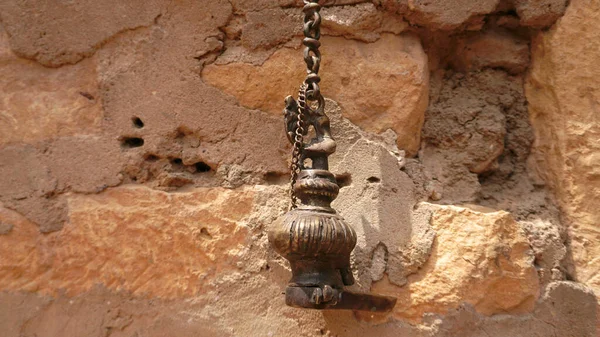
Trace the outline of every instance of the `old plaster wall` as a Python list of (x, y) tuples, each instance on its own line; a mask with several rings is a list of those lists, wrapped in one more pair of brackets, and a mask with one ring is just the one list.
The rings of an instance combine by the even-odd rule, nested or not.
[(600, 3), (596, 0), (464, 0), (442, 1), (398, 0), (330, 0), (323, 3), (322, 87), (339, 149), (330, 162), (342, 188), (334, 205), (356, 229), (359, 241), (352, 258), (357, 283), (353, 289), (396, 296), (399, 304), (387, 315), (326, 311), (306, 311), (285, 307), (281, 293), (290, 275), (288, 265), (269, 248), (266, 235), (269, 224), (286, 211), (289, 151), (281, 120), (284, 96), (295, 93), (304, 75), (300, 46), (301, 2), (294, 0), (65, 1), (0, 1), (0, 336), (123, 336), (375, 336), (496, 337), (599, 336), (600, 288), (600, 76)]

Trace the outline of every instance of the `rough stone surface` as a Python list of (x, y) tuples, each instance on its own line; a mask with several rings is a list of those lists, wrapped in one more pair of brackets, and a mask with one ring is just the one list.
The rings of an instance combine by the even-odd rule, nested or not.
[(68, 198), (68, 225), (59, 233), (50, 236), (32, 235), (37, 232), (35, 225), (13, 212), (2, 210), (3, 222), (16, 221), (15, 228), (2, 238), (2, 283), (5, 290), (37, 290), (42, 293), (56, 294), (60, 290), (74, 295), (87, 291), (99, 283), (117, 291), (125, 291), (137, 295), (166, 298), (189, 296), (208, 290), (214, 277), (241, 268), (241, 253), (249, 246), (249, 228), (240, 223), (253, 209), (256, 190), (242, 189), (234, 191), (219, 189), (199, 189), (188, 192), (172, 194), (143, 187), (123, 187), (109, 190), (94, 196), (74, 195)]
[(421, 159), (430, 178), (443, 184), (443, 190), (437, 190), (440, 199), (455, 202), (471, 202), (477, 199), (481, 192), (477, 178), (478, 174), (497, 172), (501, 168), (505, 176), (516, 171), (515, 162), (524, 162), (527, 157), (531, 142), (530, 127), (526, 119), (518, 116), (527, 116), (520, 78), (508, 76), (505, 72), (493, 70), (465, 74), (449, 72), (439, 74), (435, 79), (435, 83), (423, 130), (423, 141)]
[(322, 12), (322, 32), (328, 35), (342, 36), (367, 42), (373, 42), (377, 40), (381, 37), (381, 33), (390, 33), (399, 34), (408, 28), (408, 23), (403, 20), (402, 17), (390, 13), (378, 11), (376, 7), (370, 3), (360, 4), (361, 5), (333, 7)]
[(435, 30), (450, 30), (468, 26), (481, 20), (484, 15), (491, 13), (496, 9), (500, 2), (499, 0), (467, 0), (445, 1), (407, 0), (377, 0), (386, 8), (401, 13), (407, 17), (410, 22), (416, 25), (423, 26)]
[[(480, 336), (503, 337), (594, 336), (589, 323), (595, 313), (592, 306), (594, 299), (589, 290), (569, 282), (553, 283), (535, 307), (541, 317), (537, 319), (530, 315), (521, 316), (501, 315), (486, 317), (479, 315), (468, 304), (450, 311), (443, 322), (440, 316), (431, 315), (427, 323), (419, 327), (399, 322), (392, 322), (376, 325), (356, 323), (351, 313), (337, 312), (327, 312), (321, 315), (316, 312), (303, 313), (307, 317), (302, 319), (298, 310), (277, 305), (282, 314), (253, 315), (235, 306), (225, 306), (214, 300), (216, 292), (195, 301), (179, 302), (134, 298), (121, 294), (114, 294), (100, 288), (76, 297), (55, 299), (34, 294), (0, 294), (0, 308), (9, 310), (0, 310), (0, 327), (7, 337), (13, 337), (23, 333), (33, 335), (104, 336), (107, 332), (117, 336), (138, 335), (156, 337), (168, 335), (187, 336), (254, 336), (259, 335), (286, 336), (290, 334), (301, 336), (343, 336), (358, 337), (370, 332), (381, 336), (434, 336), (447, 337), (460, 336), (473, 337)], [(268, 280), (253, 280), (242, 286), (247, 292), (229, 290), (237, 296), (239, 303), (251, 302), (255, 305), (247, 310), (269, 304), (267, 299), (252, 295), (252, 290), (265, 293), (276, 290), (268, 286)], [(254, 321), (252, 325), (241, 323), (250, 318)], [(232, 296), (225, 293), (224, 298), (228, 299)], [(560, 324), (563, 320), (572, 324)], [(276, 326), (274, 320), (280, 321)]]
[(559, 18), (563, 15), (567, 7), (568, 1), (566, 0), (515, 0), (514, 4), (522, 25), (540, 28), (548, 27), (554, 23)]
[(456, 52), (457, 58), (454, 65), (458, 70), (465, 71), (480, 70), (484, 68), (504, 69), (512, 74), (517, 74), (523, 72), (527, 67), (529, 63), (529, 48), (527, 40), (516, 37), (505, 31), (493, 31), (488, 31), (483, 34), (472, 34), (459, 42), (456, 47)]
[[(52, 141), (34, 145), (23, 144), (7, 146), (0, 150), (0, 188), (3, 192), (0, 196), (0, 201), (4, 202), (6, 206), (18, 211), (40, 226), (41, 232), (49, 232), (61, 229), (66, 218), (66, 212), (64, 208), (64, 199), (61, 194), (70, 191), (85, 193), (99, 192), (110, 186), (115, 186), (121, 183), (123, 178), (120, 172), (119, 160), (121, 157), (118, 143), (108, 141), (105, 137), (91, 136), (74, 136), (72, 137), (62, 137)], [(89, 152), (91, 148), (98, 153), (94, 155)]]
[[(397, 36), (385, 34), (376, 42), (369, 44), (337, 38), (323, 38), (322, 54), (324, 55), (321, 68), (324, 73), (321, 88), (326, 96), (343, 103), (344, 115), (350, 120), (366, 130), (374, 132), (382, 132), (388, 129), (394, 130), (398, 136), (398, 147), (412, 154), (419, 148), (419, 133), (423, 120), (423, 113), (427, 105), (427, 94), (429, 79), (427, 59), (417, 38), (411, 35), (403, 35)], [(302, 83), (304, 66), (300, 51), (289, 48), (284, 48), (277, 51), (261, 66), (244, 63), (234, 63), (223, 65), (210, 65), (204, 68), (202, 76), (206, 82), (236, 97), (241, 105), (254, 109), (258, 109), (280, 115), (282, 98), (297, 91), (298, 83)]]
[[(180, 7), (162, 15), (154, 26), (121, 33), (105, 42), (93, 58), (53, 70), (43, 68), (29, 61), (16, 59), (2, 42), (2, 57), (10, 63), (1, 68), (6, 74), (8, 88), (15, 87), (6, 97), (15, 97), (3, 109), (1, 129), (9, 145), (1, 149), (0, 172), (1, 202), (25, 215), (45, 232), (61, 229), (66, 219), (65, 202), (60, 194), (68, 192), (94, 193), (123, 182), (138, 182), (162, 189), (176, 189), (187, 185), (202, 186), (238, 186), (244, 183), (265, 181), (265, 177), (278, 177), (287, 171), (283, 149), (287, 146), (279, 120), (266, 114), (237, 107), (233, 101), (199, 80), (197, 74), (202, 63), (202, 56), (216, 48), (214, 38), (220, 36), (219, 26), (224, 25), (231, 12), (230, 4), (216, 1)], [(61, 86), (50, 89), (42, 81), (25, 91), (19, 81), (41, 75), (53, 83), (61, 82)], [(31, 124), (32, 114), (39, 112), (44, 118), (35, 122), (43, 126), (20, 132)], [(259, 129), (267, 130), (261, 140), (247, 142)], [(95, 95), (91, 104), (87, 94)], [(77, 35), (78, 31), (72, 30), (69, 34)], [(196, 43), (198, 36), (205, 37)]]
[(549, 27), (563, 15), (568, 4), (568, 0), (520, 0), (510, 1), (488, 0), (483, 1), (469, 0), (439, 1), (413, 0), (378, 0), (374, 2), (390, 12), (401, 14), (413, 25), (434, 31), (459, 31), (463, 30), (472, 31), (480, 30), (485, 24), (486, 18), (490, 14), (511, 12), (515, 11), (518, 16), (517, 26), (530, 27), (536, 29)]
[(524, 220), (520, 222), (526, 233), (535, 257), (535, 265), (543, 284), (553, 281), (560, 281), (564, 279), (564, 266), (567, 258), (566, 235), (564, 227), (557, 225), (555, 220), (536, 218), (529, 220)]
[[(596, 312), (593, 295), (590, 289), (578, 284), (564, 281), (549, 284), (540, 298), (532, 315), (525, 315), (518, 317), (507, 315), (496, 315), (484, 323), (474, 312), (470, 306), (464, 306), (450, 313), (451, 319), (445, 322), (440, 326), (441, 336), (463, 336), (472, 337), (479, 336), (502, 337), (506, 336), (523, 337), (533, 336), (537, 337), (556, 336), (595, 336), (593, 323)], [(577, 303), (581, 303), (581, 307), (575, 308)], [(581, 316), (576, 313), (581, 311)]]
[(241, 42), (244, 47), (251, 49), (263, 48), (264, 49), (278, 45), (287, 42), (297, 34), (301, 32), (301, 13), (295, 8), (287, 9), (276, 8), (264, 10), (248, 12), (246, 16), (247, 23), (242, 27), (241, 38)]
[(600, 29), (593, 23), (600, 18), (600, 5), (593, 1), (572, 1), (563, 18), (550, 31), (537, 35), (533, 41), (532, 68), (526, 83), (526, 90), (532, 122), (536, 137), (531, 163), (538, 177), (548, 184), (555, 194), (568, 220), (570, 244), (573, 263), (571, 273), (576, 280), (587, 284), (598, 294), (600, 290), (600, 262), (596, 257), (600, 252), (599, 235), (600, 213), (597, 206), (600, 189), (599, 171), (600, 147), (600, 127), (598, 109), (600, 98), (600, 73), (596, 65), (600, 62)]
[(368, 3), (354, 6), (347, 6), (335, 7), (331, 10), (327, 11), (323, 13), (323, 32), (332, 35), (343, 35), (349, 37), (354, 37), (362, 40), (366, 42), (374, 42), (381, 36), (372, 28), (380, 26), (383, 19), (382, 14), (373, 4)]
[[(230, 5), (220, 0), (201, 4), (191, 3), (162, 16), (157, 25), (137, 34), (123, 34), (120, 39), (107, 44), (99, 54), (101, 74), (101, 93), (106, 119), (106, 127), (121, 144), (127, 160), (124, 164), (124, 172), (128, 181), (145, 183), (163, 189), (175, 189), (186, 185), (207, 186), (219, 185), (226, 181), (238, 187), (245, 179), (260, 177), (270, 172), (278, 176), (287, 171), (285, 160), (287, 142), (279, 119), (257, 111), (252, 111), (239, 107), (230, 97), (199, 80), (198, 74), (206, 57), (213, 52), (215, 40), (223, 39), (217, 27), (224, 26), (231, 13)], [(231, 177), (235, 170), (243, 172), (245, 177)]]
[(46, 68), (32, 61), (25, 60), (16, 56), (9, 47), (6, 35), (0, 28), (0, 89), (2, 93), (2, 98), (0, 102), (0, 145), (16, 142), (33, 142), (61, 136), (90, 133), (98, 130), (102, 114), (101, 104), (98, 99), (98, 86), (96, 74), (96, 62), (92, 59), (86, 60), (76, 65), (63, 67), (57, 70)]
[(284, 96), (295, 93), (305, 74), (300, 48), (302, 0), (218, 0), (59, 2), (9, 0), (0, 5), (0, 335), (10, 337), (51, 336), (78, 337), (187, 336), (502, 337), (595, 336), (599, 334), (596, 255), (597, 152), (594, 108), (597, 94), (597, 5), (589, 0), (573, 0), (562, 19), (566, 0), (505, 1), (327, 0), (322, 3), (322, 86), (326, 101), (337, 148), (329, 163), (342, 189), (334, 207), (356, 228), (359, 242), (351, 257), (356, 283), (350, 290), (399, 296), (398, 306), (390, 314), (306, 311), (285, 306), (282, 293), (290, 276), (289, 264), (269, 248), (266, 228), (287, 210), (288, 160), (291, 151), (280, 120)]
[(350, 185), (341, 189), (340, 194), (334, 205), (349, 223), (353, 223), (358, 235), (357, 247), (353, 254), (355, 264), (366, 268), (359, 268), (360, 286), (368, 290), (372, 282), (382, 279), (385, 271), (392, 283), (403, 286), (406, 282), (406, 277), (420, 267), (428, 259), (435, 234), (424, 221), (417, 221), (413, 216), (412, 207), (414, 200), (411, 181), (405, 173), (399, 170), (402, 158), (389, 152), (384, 146), (362, 139), (348, 149), (348, 154), (334, 167), (334, 171), (351, 180)]
[(443, 314), (465, 302), (474, 306), (477, 311), (487, 315), (510, 312), (521, 313), (531, 311), (539, 294), (539, 281), (533, 262), (534, 258), (524, 231), (516, 221), (506, 212), (474, 207), (442, 206), (423, 205), (420, 207), (432, 207), (430, 222), (431, 229), (435, 234), (435, 241), (429, 259), (414, 275), (410, 275), (406, 287), (394, 289), (384, 282), (374, 284), (376, 291), (385, 291), (398, 297), (398, 303), (394, 310), (394, 316), (416, 320), (421, 319), (424, 313), (429, 312)]
[(10, 45), (18, 55), (35, 60), (47, 66), (59, 66), (65, 64), (73, 64), (90, 55), (103, 43), (117, 33), (145, 26), (151, 25), (160, 14), (165, 3), (158, 0), (149, 1), (133, 1), (123, 2), (115, 0), (107, 2), (85, 1), (56, 3), (50, 2), (34, 2), (4, 1), (0, 7), (0, 18), (10, 37)]
[[(597, 318), (598, 312), (596, 300), (593, 291), (589, 288), (577, 283), (564, 281), (550, 283), (545, 290), (542, 300), (543, 304), (536, 308), (536, 311), (541, 320), (550, 324), (559, 320), (566, 322), (560, 326), (560, 330), (556, 334), (567, 336), (591, 336), (597, 333), (595, 325)], [(576, 317), (572, 314), (576, 312), (582, 312), (582, 317)], [(563, 305), (556, 305), (559, 303)]]

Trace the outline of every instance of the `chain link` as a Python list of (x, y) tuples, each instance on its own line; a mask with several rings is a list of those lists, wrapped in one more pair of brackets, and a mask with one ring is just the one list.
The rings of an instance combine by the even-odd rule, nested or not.
[[(294, 191), (294, 187), (299, 173), (304, 166), (302, 153), (304, 145), (303, 139), (305, 131), (305, 125), (307, 116), (313, 112), (322, 113), (324, 110), (324, 100), (321, 94), (319, 85), (320, 79), (318, 74), (321, 62), (321, 55), (319, 50), (320, 44), (320, 28), (321, 20), (319, 0), (304, 0), (304, 8), (303, 6), (304, 20), (303, 29), (304, 35), (303, 44), (305, 48), (303, 52), (304, 60), (307, 67), (307, 75), (299, 91), (298, 100), (298, 117), (294, 134), (294, 141), (292, 153), (292, 159), (290, 167), (291, 175), (290, 183), (291, 187), (290, 192), (291, 204), (290, 209), (297, 208), (298, 199)], [(313, 111), (310, 106), (310, 101), (316, 102), (316, 109)]]

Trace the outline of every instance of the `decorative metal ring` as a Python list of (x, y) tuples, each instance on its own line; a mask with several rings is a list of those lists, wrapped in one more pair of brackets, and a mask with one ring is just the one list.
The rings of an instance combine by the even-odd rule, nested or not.
[(321, 80), (319, 75), (315, 73), (310, 73), (306, 76), (305, 81), (307, 84), (312, 83), (319, 83), (320, 81)]
[(316, 10), (313, 14), (313, 16), (312, 21), (314, 22), (313, 26), (319, 27), (319, 26), (321, 22), (321, 16), (319, 12), (317, 11)]
[(321, 45), (320, 41), (316, 39), (309, 37), (305, 37), (302, 42), (305, 46), (310, 48), (313, 49), (318, 49)]
[(303, 12), (306, 13), (310, 11), (313, 11), (320, 10), (321, 6), (318, 2), (319, 1), (311, 2), (305, 0), (304, 3)]
[(313, 101), (317, 100), (321, 96), (320, 92), (320, 88), (317, 82), (305, 82), (308, 84), (308, 88), (306, 91), (306, 99), (309, 100)]
[(305, 36), (305, 37), (310, 38), (319, 39), (320, 37), (320, 27), (316, 25), (314, 25), (314, 21), (308, 21), (304, 24), (303, 28), (303, 32)]

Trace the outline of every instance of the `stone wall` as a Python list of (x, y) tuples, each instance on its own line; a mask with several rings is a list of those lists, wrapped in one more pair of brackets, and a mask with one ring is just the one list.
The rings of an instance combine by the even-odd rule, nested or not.
[(144, 337), (173, 336), (264, 336), (583, 337), (600, 335), (600, 209), (600, 24), (600, 3), (595, 0), (479, 0), (428, 1), (414, 0), (328, 0), (323, 3), (322, 87), (338, 148), (330, 163), (342, 188), (334, 205), (358, 233), (358, 244), (351, 257), (357, 282), (352, 289), (398, 297), (398, 304), (389, 315), (341, 311), (309, 311), (286, 307), (281, 294), (290, 276), (289, 265), (269, 248), (266, 233), (269, 225), (287, 210), (290, 148), (282, 126), (283, 97), (295, 93), (304, 76), (301, 48), (301, 1), (191, 0), (72, 1), (66, 2), (4, 0), (0, 6), (0, 335), (9, 337), (52, 336)]

